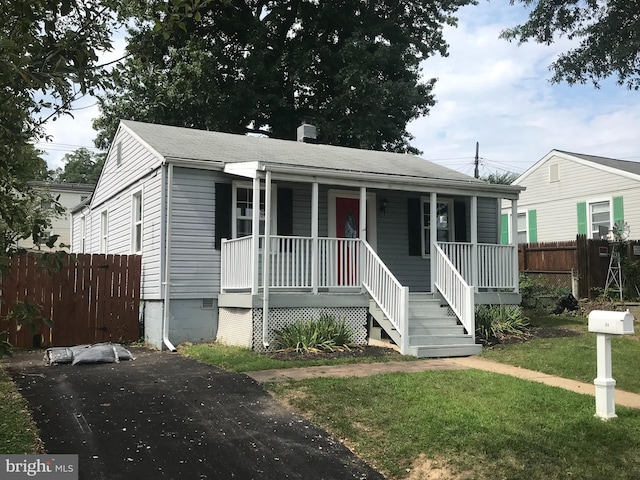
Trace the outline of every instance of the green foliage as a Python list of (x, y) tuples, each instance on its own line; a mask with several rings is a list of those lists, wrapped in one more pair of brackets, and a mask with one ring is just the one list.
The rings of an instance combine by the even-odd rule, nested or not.
[(538, 302), (538, 298), (543, 296), (554, 297), (560, 297), (568, 295), (571, 292), (569, 288), (555, 285), (542, 276), (538, 275), (533, 275), (524, 273), (520, 273), (519, 278), (519, 288), (522, 298), (522, 306), (526, 308), (535, 308)]
[(129, 32), (129, 58), (113, 70), (113, 86), (100, 101), (102, 115), (93, 124), (99, 132), (96, 145), (106, 149), (121, 118), (232, 133), (261, 132), (274, 138), (295, 139), (297, 126), (304, 120), (317, 125), (319, 143), (398, 152), (417, 152), (409, 144), (412, 137), (405, 127), (409, 121), (427, 113), (434, 104), (433, 90), (435, 79), (422, 80), (421, 61), (435, 54), (447, 55), (447, 46), (442, 32), (444, 25), (455, 25), (457, 9), (476, 0), (370, 2), (365, 0), (349, 0), (341, 2), (293, 2), (286, 0), (259, 2), (245, 0), (234, 2), (215, 1), (200, 5), (197, 13), (177, 23), (172, 36), (166, 40), (159, 38), (148, 20), (164, 16), (164, 2), (148, 2), (148, 8), (137, 12)]
[(104, 153), (94, 153), (85, 148), (79, 148), (73, 152), (65, 155), (62, 160), (64, 163), (64, 169), (58, 168), (53, 174), (53, 181), (59, 183), (71, 183), (96, 184), (102, 170), (106, 156)]
[(43, 447), (38, 435), (38, 431), (29, 412), (27, 403), (17, 390), (16, 386), (2, 365), (0, 365), (0, 454), (32, 454), (43, 453)]
[(479, 305), (476, 309), (476, 332), (479, 337), (487, 342), (491, 342), (495, 340), (502, 341), (509, 337), (525, 338), (528, 332), (529, 320), (524, 314), (522, 307), (515, 305)]
[[(560, 0), (551, 2), (544, 0), (518, 0), (526, 6), (531, 7), (528, 20), (522, 24), (502, 32), (502, 38), (524, 42), (531, 40), (548, 45), (556, 41), (558, 37), (567, 36), (572, 46), (569, 50), (559, 55), (558, 59), (549, 66), (553, 73), (552, 82), (566, 81), (570, 84), (583, 84), (590, 81), (597, 89), (601, 80), (616, 75), (618, 84), (636, 90), (640, 88), (640, 13), (640, 5), (637, 1), (621, 0)], [(511, 0), (512, 5), (517, 0)]]
[(488, 183), (493, 184), (512, 184), (520, 175), (516, 173), (512, 172), (504, 172), (500, 173), (496, 172), (482, 177), (480, 178)]
[(333, 351), (338, 348), (347, 347), (352, 341), (353, 333), (343, 320), (338, 320), (328, 314), (323, 314), (319, 318), (306, 321), (300, 320), (279, 330), (276, 331), (276, 344), (278, 348), (285, 349), (293, 349), (296, 351), (311, 351), (315, 350), (324, 351)]

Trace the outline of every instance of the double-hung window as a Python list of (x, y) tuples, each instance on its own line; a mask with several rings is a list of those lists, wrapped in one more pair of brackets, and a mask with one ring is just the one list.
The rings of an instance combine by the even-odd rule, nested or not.
[(518, 213), (517, 218), (517, 243), (528, 243), (528, 235), (527, 214), (525, 213)]
[[(234, 184), (233, 195), (233, 229), (232, 236), (235, 238), (247, 236), (252, 234), (253, 208), (253, 187), (249, 184), (240, 183)], [(265, 190), (263, 185), (260, 191), (259, 210), (259, 234), (264, 234), (265, 220)], [(275, 217), (277, 196), (275, 186), (272, 187), (271, 202), (272, 206), (271, 210), (274, 214), (271, 221), (272, 233), (275, 233), (275, 229), (276, 221)]]
[(80, 218), (80, 253), (85, 253), (86, 243), (86, 218), (83, 214)]
[(610, 201), (606, 200), (607, 201), (601, 201), (589, 203), (589, 219), (591, 238), (598, 239), (606, 237), (611, 227), (611, 208)]
[[(437, 241), (446, 242), (452, 239), (454, 234), (453, 229), (453, 199), (442, 199), (438, 198), (437, 201), (436, 211)], [(430, 199), (424, 196), (421, 201), (422, 237), (422, 248), (423, 256), (429, 256), (431, 247), (430, 235), (431, 221)]]
[(142, 192), (137, 192), (132, 197), (132, 226), (131, 247), (132, 253), (138, 254), (142, 253), (143, 214), (142, 203)]

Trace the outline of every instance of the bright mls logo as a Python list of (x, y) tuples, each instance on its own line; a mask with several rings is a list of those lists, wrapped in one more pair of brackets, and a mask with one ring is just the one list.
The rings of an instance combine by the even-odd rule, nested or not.
[(0, 480), (27, 479), (68, 480), (78, 480), (78, 455), (0, 455)]

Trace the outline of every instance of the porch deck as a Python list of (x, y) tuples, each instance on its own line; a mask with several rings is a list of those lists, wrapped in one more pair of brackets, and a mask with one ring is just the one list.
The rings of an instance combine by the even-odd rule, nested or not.
[[(434, 245), (431, 270), (432, 288), (430, 302), (425, 302), (426, 296), (410, 295), (408, 287), (401, 284), (368, 243), (360, 239), (281, 236), (270, 236), (267, 249), (270, 255), (264, 256), (265, 242), (263, 235), (256, 240), (254, 236), (222, 241), (222, 290), (219, 299), (220, 307), (252, 309), (261, 310), (262, 343), (266, 349), (274, 337), (270, 309), (308, 309), (347, 308), (366, 309), (366, 314), (398, 344), (402, 353), (428, 357), (466, 355), (480, 352), (475, 344), (475, 304), (498, 300), (502, 303), (519, 303), (516, 256), (513, 245), (503, 245), (444, 242)], [(370, 325), (365, 335), (372, 335)], [(448, 308), (440, 309), (441, 301)]]

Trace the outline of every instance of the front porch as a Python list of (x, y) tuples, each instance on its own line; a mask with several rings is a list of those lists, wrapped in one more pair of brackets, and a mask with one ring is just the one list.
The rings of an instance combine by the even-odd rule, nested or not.
[(475, 344), (475, 305), (481, 303), (519, 303), (517, 265), (515, 245), (481, 244), (454, 242), (435, 242), (433, 250), (433, 290), (429, 292), (412, 292), (398, 280), (366, 240), (341, 238), (281, 236), (273, 235), (269, 239), (265, 257), (265, 236), (251, 236), (230, 240), (223, 240), (221, 254), (221, 293), (218, 300), (223, 338), (230, 335), (225, 332), (225, 319), (245, 331), (232, 339), (258, 350), (268, 350), (275, 336), (274, 331), (291, 322), (328, 313), (344, 319), (354, 331), (356, 342), (363, 343), (383, 330), (399, 346), (401, 353), (424, 357), (459, 356), (479, 353), (481, 347)]

